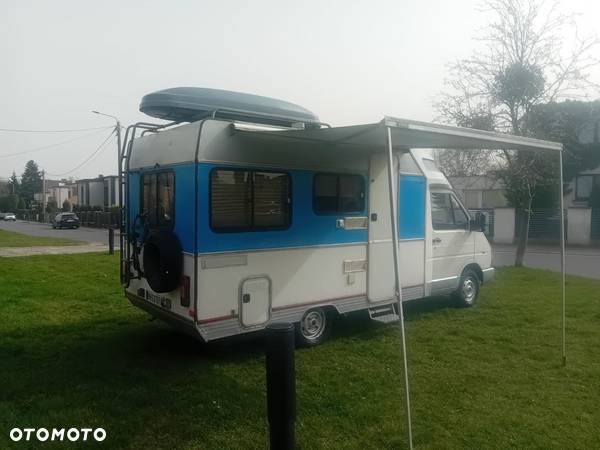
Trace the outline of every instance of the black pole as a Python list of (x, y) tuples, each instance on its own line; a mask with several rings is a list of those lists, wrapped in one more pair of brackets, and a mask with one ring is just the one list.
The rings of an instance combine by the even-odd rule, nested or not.
[(109, 243), (109, 253), (110, 255), (114, 254), (114, 228), (110, 227), (108, 231)]
[(295, 359), (294, 324), (282, 322), (276, 322), (266, 325), (266, 370), (267, 392), (267, 411), (270, 428), (270, 450), (295, 450), (296, 395), (295, 388)]

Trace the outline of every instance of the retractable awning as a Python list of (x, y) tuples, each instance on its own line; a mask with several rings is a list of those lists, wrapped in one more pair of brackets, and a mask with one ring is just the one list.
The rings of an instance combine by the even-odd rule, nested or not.
[(391, 130), (394, 148), (437, 148), (475, 150), (483, 149), (496, 150), (504, 149), (519, 150), (547, 150), (561, 152), (562, 144), (558, 143), (511, 135), (417, 121), (390, 117), (385, 117), (382, 121), (375, 123), (329, 128), (298, 130), (285, 129), (274, 131), (272, 128), (239, 124), (234, 125), (237, 130), (243, 133), (250, 133), (269, 139), (295, 140), (300, 141), (325, 143), (355, 147), (360, 147), (364, 152), (386, 150), (388, 146), (386, 128)]
[[(390, 208), (393, 248), (393, 262), (395, 270), (396, 296), (399, 303), (399, 310), (404, 371), (404, 381), (409, 449), (412, 449), (412, 428), (408, 369), (399, 259), (396, 191), (393, 167), (393, 151), (403, 149), (457, 149), (473, 151), (488, 150), (550, 151), (558, 154), (560, 171), (559, 176), (560, 203), (561, 213), (564, 209), (562, 190), (563, 182), (562, 159), (562, 144), (558, 143), (505, 134), (390, 117), (386, 117), (378, 123), (341, 127), (298, 130), (283, 129), (275, 131), (271, 128), (239, 124), (234, 124), (236, 132), (249, 133), (253, 138), (275, 140), (281, 142), (301, 141), (324, 144), (319, 147), (318, 152), (326, 152), (338, 158), (349, 152), (366, 154), (387, 151), (387, 156)], [(566, 364), (565, 313), (565, 267), (564, 244), (564, 214), (560, 214), (561, 220), (562, 326), (562, 350), (563, 364)], [(280, 151), (297, 151), (298, 147), (294, 145), (280, 147)]]

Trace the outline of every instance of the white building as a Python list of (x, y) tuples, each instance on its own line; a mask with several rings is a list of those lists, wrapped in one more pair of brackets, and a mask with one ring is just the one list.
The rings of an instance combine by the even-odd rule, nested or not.
[(485, 175), (478, 176), (447, 177), (466, 207), (470, 209), (487, 209), (505, 207), (509, 205), (504, 194), (504, 186), (501, 181)]

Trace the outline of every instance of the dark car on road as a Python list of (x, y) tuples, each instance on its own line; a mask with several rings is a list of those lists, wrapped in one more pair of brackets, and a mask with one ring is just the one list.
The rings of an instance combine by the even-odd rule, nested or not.
[(66, 228), (77, 228), (81, 225), (78, 216), (73, 213), (59, 213), (53, 218), (52, 226), (54, 229), (59, 228), (59, 229)]

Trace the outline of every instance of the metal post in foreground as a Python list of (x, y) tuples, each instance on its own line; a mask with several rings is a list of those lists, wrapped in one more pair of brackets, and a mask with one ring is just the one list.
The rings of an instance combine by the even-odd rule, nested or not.
[(564, 212), (563, 176), (563, 159), (562, 155), (563, 149), (559, 153), (560, 189), (559, 193), (560, 205), (560, 231), (561, 235), (560, 240), (561, 275), (561, 288), (562, 310), (562, 358), (563, 366), (566, 366), (566, 306), (565, 283), (565, 235)]
[(391, 226), (393, 249), (393, 257), (396, 294), (398, 298), (398, 307), (400, 319), (401, 339), (404, 374), (405, 393), (406, 405), (406, 413), (409, 450), (413, 449), (411, 412), (410, 399), (410, 394), (407, 357), (403, 307), (402, 302), (402, 290), (400, 274), (399, 255), (398, 256), (399, 246), (398, 239), (397, 206), (396, 185), (397, 173), (394, 169), (393, 150), (392, 136), (390, 127), (386, 127), (387, 133), (388, 159), (388, 176)]
[(110, 255), (114, 254), (114, 229), (111, 225), (108, 230), (109, 249), (109, 253)]
[(276, 322), (266, 325), (266, 373), (267, 395), (267, 412), (270, 429), (270, 449), (275, 450), (295, 450), (296, 395), (295, 388), (295, 359), (294, 325), (286, 322)]

